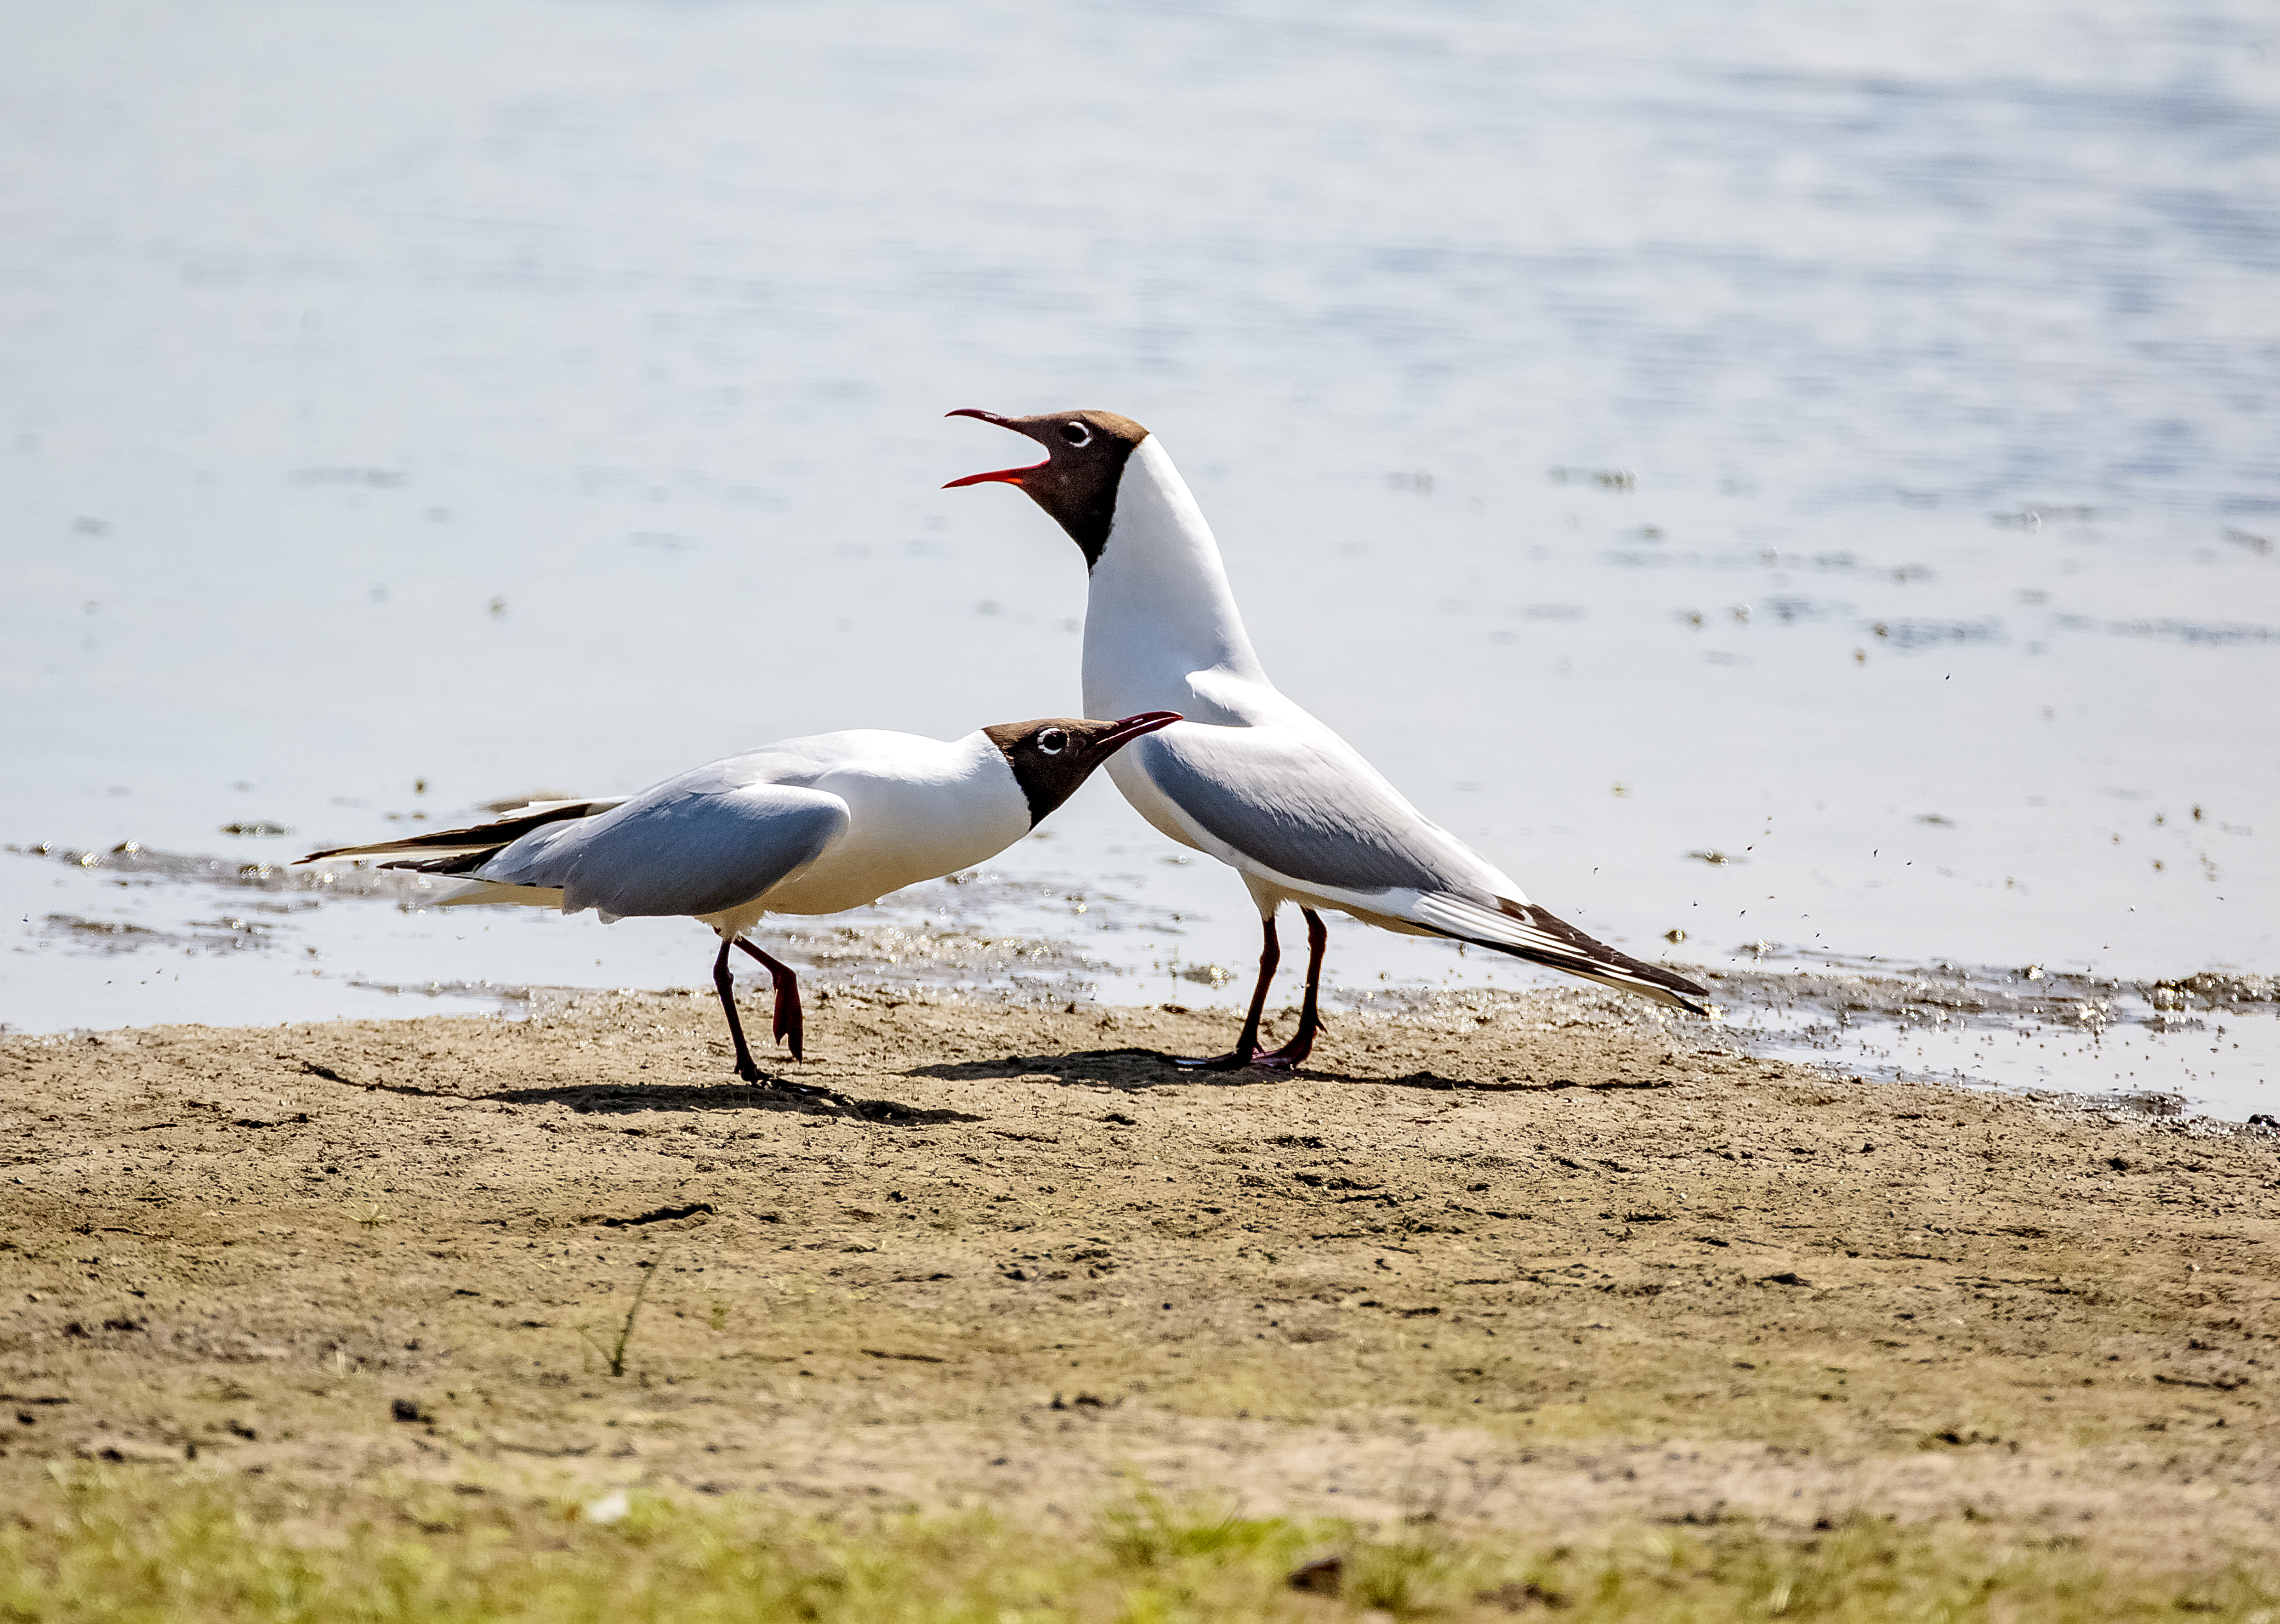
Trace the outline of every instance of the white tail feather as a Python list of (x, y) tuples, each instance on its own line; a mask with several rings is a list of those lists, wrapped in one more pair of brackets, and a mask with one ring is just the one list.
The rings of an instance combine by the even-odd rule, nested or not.
[(435, 906), (492, 904), (559, 907), (563, 900), (563, 891), (558, 888), (541, 888), (505, 884), (476, 879), (467, 882), (460, 889), (439, 897)]

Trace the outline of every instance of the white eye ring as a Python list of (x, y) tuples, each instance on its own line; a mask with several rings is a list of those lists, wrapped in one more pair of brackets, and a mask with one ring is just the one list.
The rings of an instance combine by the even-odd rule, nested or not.
[(1047, 755), (1058, 755), (1065, 750), (1068, 743), (1068, 736), (1064, 730), (1056, 727), (1045, 729), (1037, 735), (1036, 745), (1041, 753)]
[(1090, 444), (1092, 435), (1088, 427), (1079, 421), (1071, 421), (1062, 425), (1061, 433), (1064, 439), (1074, 447), (1082, 448)]

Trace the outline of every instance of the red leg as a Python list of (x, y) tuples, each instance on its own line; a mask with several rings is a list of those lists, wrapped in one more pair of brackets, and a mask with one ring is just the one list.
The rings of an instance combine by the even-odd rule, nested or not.
[(1215, 1057), (1196, 1058), (1178, 1058), (1173, 1062), (1182, 1068), (1220, 1071), (1244, 1069), (1251, 1065), (1257, 1054), (1260, 1021), (1271, 980), (1279, 964), (1279, 940), (1274, 918), (1270, 915), (1262, 920), (1263, 943), (1258, 978), (1243, 1030), (1233, 1051)]
[(720, 998), (734, 1045), (736, 1056), (735, 1074), (746, 1082), (759, 1082), (762, 1078), (750, 1051), (735, 1002), (733, 978), (728, 966), (729, 943), (724, 939), (714, 967), (713, 981)]
[(1308, 1058), (1320, 1028), (1318, 1007), (1320, 977), (1327, 941), (1327, 928), (1320, 915), (1312, 909), (1300, 909), (1306, 923), (1309, 951), (1308, 966), (1298, 1028), (1290, 1041), (1280, 1049), (1255, 1056), (1253, 1064), (1277, 1070), (1299, 1066)]
[(795, 971), (747, 941), (738, 937), (735, 944), (761, 963), (771, 973), (775, 996), (774, 1034), (778, 1040), (788, 1042), (794, 1060), (803, 1060), (804, 1014)]

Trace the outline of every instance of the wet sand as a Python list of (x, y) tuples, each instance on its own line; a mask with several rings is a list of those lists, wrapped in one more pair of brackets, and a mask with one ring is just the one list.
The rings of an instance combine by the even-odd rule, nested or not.
[[(2273, 1561), (2280, 1480), (2272, 1406), (2280, 1354), (2280, 1134), (1921, 1086), (1850, 1083), (1729, 1052), (1712, 1028), (1568, 995), (1403, 1020), (1339, 1016), (1313, 1068), (1293, 1077), (1195, 1077), (1157, 1058), (1225, 1043), (1227, 1017), (1158, 1009), (1051, 1012), (837, 992), (811, 1009), (811, 1063), (786, 1072), (840, 1098), (798, 1099), (734, 1083), (708, 997), (586, 994), (529, 1021), (466, 1018), (0, 1040), (8, 1135), (0, 1379), (11, 1417), (0, 1481), (28, 1490), (55, 1463), (180, 1464), (323, 1484), (387, 1475), (541, 1497), (643, 1483), (666, 1493), (756, 1493), (803, 1510), (995, 1505), (1024, 1516), (1082, 1518), (1136, 1488), (1236, 1497), (1251, 1511), (1582, 1535), (1632, 1524), (1974, 1519), (2022, 1544), (2065, 1539), (2111, 1562)], [(620, 1377), (607, 1363), (644, 1282)]]

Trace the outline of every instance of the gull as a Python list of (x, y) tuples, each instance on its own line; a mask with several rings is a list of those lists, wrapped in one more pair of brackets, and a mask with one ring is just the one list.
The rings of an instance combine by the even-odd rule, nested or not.
[[(1134, 419), (1097, 409), (1015, 417), (964, 408), (955, 412), (1017, 432), (1045, 448), (1045, 461), (952, 480), (945, 489), (998, 481), (1021, 489), (1062, 527), (1083, 553), (1090, 576), (1082, 664), (1088, 709), (1164, 708), (1184, 716), (1110, 762), (1108, 774), (1140, 815), (1169, 838), (1232, 865), (1241, 874), (1262, 917), (1259, 971), (1240, 1037), (1229, 1053), (1179, 1064), (1213, 1069), (1294, 1066), (1308, 1058), (1319, 1029), (1318, 991), (1327, 932), (1320, 911), (1335, 910), (1384, 929), (1469, 943), (1702, 1014), (1706, 989), (1671, 971), (1616, 951), (1533, 903), (1510, 877), (1421, 813), (1344, 739), (1275, 689), (1250, 643), (1210, 527), (1162, 444)], [(1275, 917), (1284, 901), (1297, 904), (1306, 921), (1310, 957), (1297, 1033), (1281, 1050), (1259, 1051), (1260, 1015), (1281, 955)]]
[(734, 1001), (729, 951), (739, 948), (768, 969), (775, 993), (774, 1035), (803, 1058), (804, 1020), (796, 974), (745, 936), (764, 913), (829, 914), (868, 904), (889, 892), (983, 862), (1019, 840), (1074, 793), (1096, 768), (1136, 738), (1179, 721), (1177, 712), (1151, 712), (1113, 721), (1059, 718), (990, 726), (948, 742), (891, 731), (852, 730), (786, 740), (677, 774), (628, 798), (535, 801), (491, 823), (312, 853), (298, 861), (389, 856), (381, 866), (465, 877), (467, 884), (440, 899), (443, 905), (494, 903), (557, 906), (566, 914), (593, 908), (605, 923), (629, 917), (690, 917), (714, 930), (721, 942), (712, 974), (734, 1043), (738, 1077), (760, 1081)]

